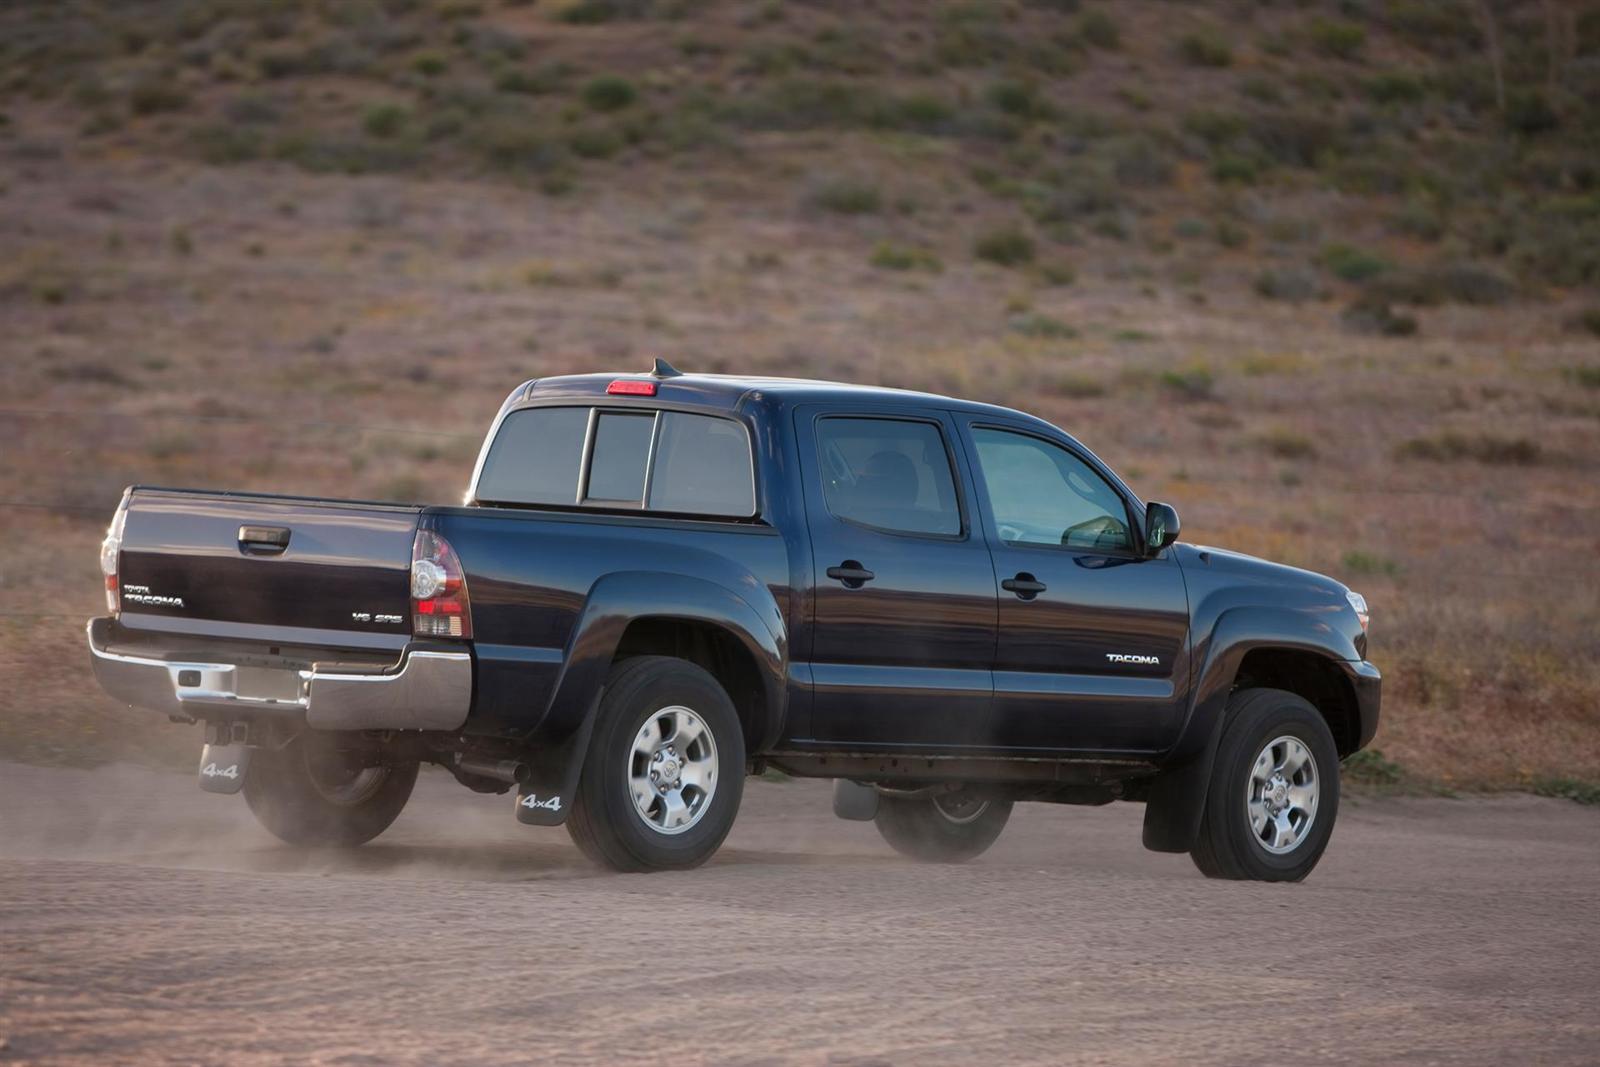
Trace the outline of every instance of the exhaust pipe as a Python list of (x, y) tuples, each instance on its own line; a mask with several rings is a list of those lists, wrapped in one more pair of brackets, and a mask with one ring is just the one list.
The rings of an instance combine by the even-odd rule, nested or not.
[(516, 785), (526, 782), (531, 775), (531, 768), (523, 761), (507, 759), (498, 760), (466, 756), (459, 756), (455, 767), (460, 773), (494, 780)]

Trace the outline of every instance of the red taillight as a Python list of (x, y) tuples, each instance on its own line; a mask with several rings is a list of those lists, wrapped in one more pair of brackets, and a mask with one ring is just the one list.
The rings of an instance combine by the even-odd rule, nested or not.
[(456, 554), (446, 540), (431, 531), (419, 530), (415, 537), (410, 575), (414, 634), (420, 637), (470, 638), (472, 634), (470, 606), (464, 572)]
[(104, 581), (107, 609), (114, 616), (120, 611), (119, 591), (119, 576), (121, 544), (125, 526), (126, 512), (131, 491), (125, 491), (102, 543), (100, 553), (100, 563)]
[(649, 380), (617, 379), (608, 384), (607, 393), (613, 395), (655, 396), (657, 392), (657, 383)]

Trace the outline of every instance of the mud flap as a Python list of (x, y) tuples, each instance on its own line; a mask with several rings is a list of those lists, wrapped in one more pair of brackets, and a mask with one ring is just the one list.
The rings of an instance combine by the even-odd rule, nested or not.
[(221, 794), (235, 794), (241, 790), (252, 750), (248, 746), (231, 744), (208, 744), (203, 747), (198, 772), (199, 785), (204, 791)]
[(874, 787), (857, 783), (846, 779), (836, 779), (834, 783), (833, 810), (837, 818), (850, 821), (874, 821), (879, 804), (879, 795)]
[(567, 798), (555, 793), (541, 794), (537, 792), (519, 790), (516, 805), (516, 815), (519, 822), (525, 824), (554, 826), (565, 822)]

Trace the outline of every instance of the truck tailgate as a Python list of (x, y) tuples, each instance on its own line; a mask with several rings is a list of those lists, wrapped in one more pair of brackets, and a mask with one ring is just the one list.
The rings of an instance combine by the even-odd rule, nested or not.
[(286, 641), (301, 639), (354, 647), (400, 648), (411, 633), (408, 571), (421, 508), (319, 499), (135, 488), (128, 499), (119, 572), (121, 622), (131, 628)]

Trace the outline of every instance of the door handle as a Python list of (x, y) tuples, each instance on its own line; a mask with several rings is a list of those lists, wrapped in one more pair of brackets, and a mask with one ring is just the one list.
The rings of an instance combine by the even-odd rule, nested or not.
[(238, 544), (240, 551), (247, 554), (266, 555), (284, 553), (290, 541), (291, 529), (284, 527), (273, 527), (242, 525), (238, 532)]
[(846, 560), (841, 564), (827, 569), (825, 573), (830, 578), (840, 581), (848, 588), (858, 588), (875, 577), (875, 573), (864, 568), (858, 560)]
[(1030, 600), (1047, 589), (1046, 584), (1035, 579), (1033, 575), (1027, 572), (1019, 572), (1014, 578), (1006, 579), (1001, 582), (1002, 589), (1015, 593), (1021, 600)]

